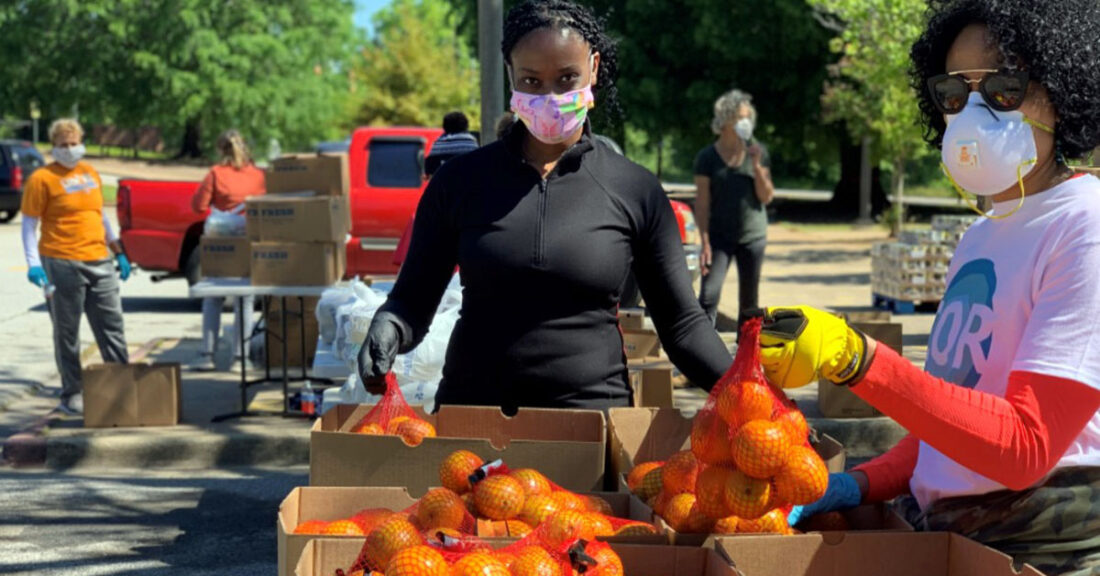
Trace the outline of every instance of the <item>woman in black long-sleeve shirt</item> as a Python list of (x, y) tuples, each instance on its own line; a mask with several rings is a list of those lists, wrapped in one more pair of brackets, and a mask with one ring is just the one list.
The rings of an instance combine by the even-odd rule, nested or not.
[(513, 88), (512, 108), (520, 119), (504, 139), (450, 161), (434, 176), (418, 207), (409, 254), (389, 299), (375, 317), (360, 355), (360, 370), (367, 387), (376, 389), (397, 353), (412, 349), (424, 336), (456, 264), (460, 267), (464, 294), (461, 315), (452, 335), (436, 404), (602, 408), (630, 405), (630, 397), (623, 343), (616, 316), (623, 281), (632, 268), (669, 357), (692, 381), (709, 389), (733, 360), (694, 298), (673, 211), (656, 177), (592, 138), (587, 119), (593, 91), (612, 92), (615, 48), (589, 10), (564, 0), (521, 4), (508, 13), (503, 48)]

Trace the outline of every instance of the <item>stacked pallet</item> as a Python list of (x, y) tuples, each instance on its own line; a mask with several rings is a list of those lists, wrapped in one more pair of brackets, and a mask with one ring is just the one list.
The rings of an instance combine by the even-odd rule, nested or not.
[(946, 279), (949, 263), (964, 232), (974, 221), (975, 217), (941, 215), (933, 218), (931, 229), (917, 230), (903, 232), (897, 242), (875, 244), (872, 249), (872, 290), (876, 306), (892, 307), (899, 313), (898, 303), (913, 305), (936, 303), (942, 299), (946, 288)]

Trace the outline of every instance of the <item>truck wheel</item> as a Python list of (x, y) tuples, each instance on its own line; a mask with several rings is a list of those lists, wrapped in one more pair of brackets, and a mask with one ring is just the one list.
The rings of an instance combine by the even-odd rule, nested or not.
[(199, 246), (195, 246), (191, 251), (185, 263), (182, 272), (187, 280), (189, 287), (199, 282), (201, 278), (200, 261), (200, 250)]
[(9, 223), (18, 215), (19, 211), (17, 210), (8, 210), (6, 211), (0, 211), (0, 223)]
[(627, 277), (624, 283), (622, 294), (620, 300), (620, 308), (634, 308), (638, 307), (641, 301), (641, 295), (633, 271)]

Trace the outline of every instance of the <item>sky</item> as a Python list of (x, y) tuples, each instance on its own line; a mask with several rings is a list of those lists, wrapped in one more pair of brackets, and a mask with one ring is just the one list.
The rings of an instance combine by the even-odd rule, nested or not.
[(355, 22), (358, 27), (365, 29), (370, 30), (370, 23), (371, 17), (375, 12), (389, 4), (389, 0), (356, 0)]

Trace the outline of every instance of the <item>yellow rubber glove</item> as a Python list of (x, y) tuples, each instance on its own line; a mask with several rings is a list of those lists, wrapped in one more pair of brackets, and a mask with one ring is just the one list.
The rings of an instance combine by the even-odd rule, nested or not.
[(836, 384), (851, 385), (861, 378), (869, 361), (867, 357), (867, 342), (865, 336), (854, 330), (842, 319), (832, 314), (807, 306), (775, 307), (766, 309), (760, 337), (761, 362), (768, 380), (774, 385), (784, 388), (798, 388), (811, 383), (820, 376)]

